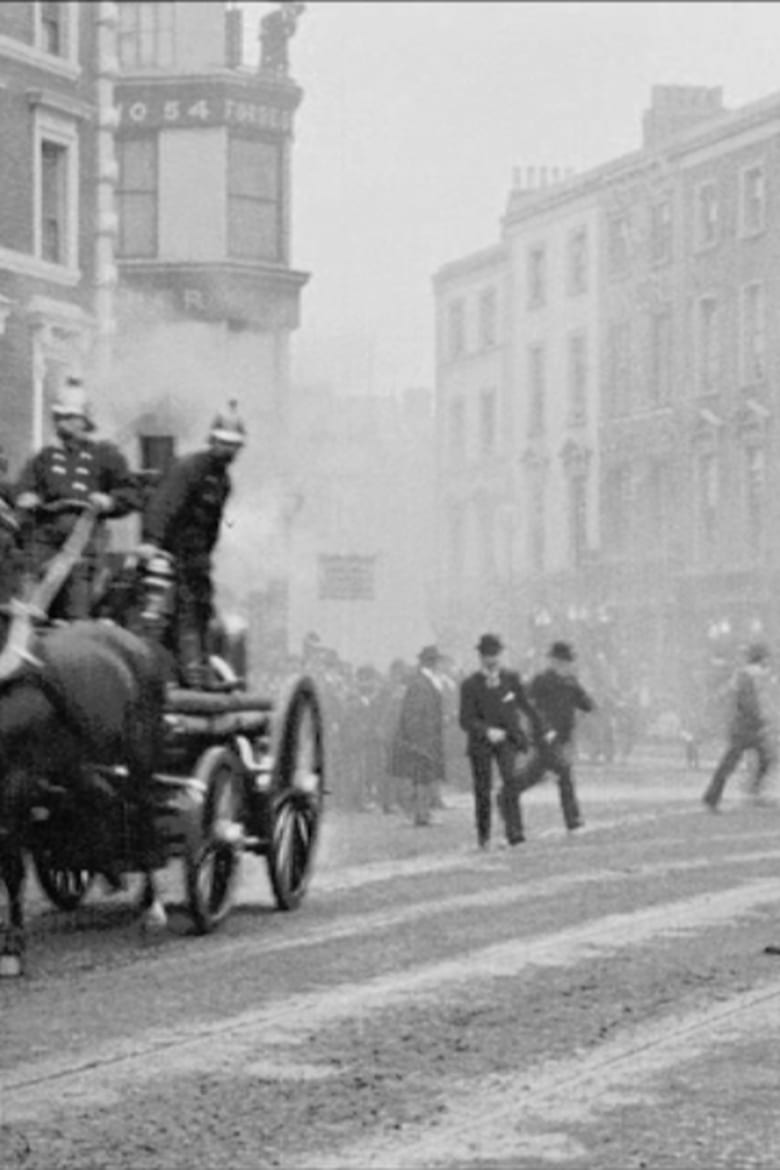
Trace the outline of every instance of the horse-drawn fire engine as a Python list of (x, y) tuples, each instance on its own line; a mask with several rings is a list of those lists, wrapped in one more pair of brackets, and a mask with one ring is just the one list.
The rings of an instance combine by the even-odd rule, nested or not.
[[(187, 904), (196, 931), (209, 932), (228, 915), (243, 852), (264, 856), (277, 908), (288, 910), (298, 907), (309, 883), (323, 810), (325, 771), (322, 715), (315, 687), (307, 676), (291, 679), (276, 700), (247, 692), (226, 663), (213, 659), (219, 689), (198, 690), (170, 684), (165, 687), (160, 746), (151, 777), (145, 778), (153, 809), (155, 856), (149, 859), (136, 797), (138, 778), (129, 762), (128, 713), (137, 718), (139, 686), (134, 686), (135, 699), (92, 720), (86, 706), (105, 704), (107, 685), (100, 690), (101, 669), (121, 687), (135, 653), (146, 653), (145, 639), (105, 617), (75, 623), (66, 631), (45, 621), (48, 606), (79, 555), (94, 519), (87, 510), (43, 578), (25, 598), (15, 598), (7, 608), (5, 640), (0, 657), (0, 857), (12, 915), (0, 957), (0, 974), (19, 975), (23, 948), (22, 915), (13, 858), (24, 849), (31, 858), (40, 886), (54, 905), (68, 911), (80, 905), (101, 869), (95, 842), (109, 840), (115, 869), (123, 874), (160, 869), (176, 858), (182, 860)], [(59, 777), (52, 754), (13, 729), (36, 702), (39, 710), (29, 730), (34, 739), (44, 717), (68, 745), (77, 744), (81, 782)], [(138, 584), (142, 603), (165, 619), (165, 606), (160, 606), (159, 571), (132, 560), (125, 576)], [(17, 792), (5, 782), (14, 770), (25, 777)]]

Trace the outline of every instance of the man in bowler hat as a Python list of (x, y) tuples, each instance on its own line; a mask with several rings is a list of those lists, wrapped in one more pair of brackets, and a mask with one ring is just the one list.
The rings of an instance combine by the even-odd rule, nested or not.
[(538, 729), (538, 717), (528, 701), (519, 676), (516, 672), (501, 668), (500, 660), (504, 645), (495, 634), (484, 634), (476, 647), (480, 657), (480, 668), (461, 684), (459, 722), (467, 737), (466, 751), (472, 769), (477, 837), (479, 848), (488, 849), (491, 832), (491, 797), (493, 760), (497, 765), (503, 783), (497, 799), (503, 818), (507, 841), (512, 846), (524, 841), (515, 770), (517, 752), (527, 750), (528, 738), (521, 719), (521, 713), (526, 717), (535, 733)]
[(571, 831), (581, 828), (583, 823), (573, 782), (573, 740), (577, 709), (587, 713), (595, 708), (594, 702), (577, 680), (574, 671), (575, 654), (568, 642), (555, 641), (548, 651), (548, 668), (534, 676), (529, 685), (528, 694), (541, 719), (543, 728), (536, 752), (519, 777), (519, 793), (523, 792), (540, 782), (549, 771), (557, 777), (562, 812), (566, 828)]

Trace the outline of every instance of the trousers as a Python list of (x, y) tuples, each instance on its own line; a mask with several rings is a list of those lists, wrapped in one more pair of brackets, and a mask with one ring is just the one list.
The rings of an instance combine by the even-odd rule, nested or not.
[(506, 837), (510, 844), (523, 840), (524, 836), (515, 768), (516, 750), (514, 745), (506, 741), (487, 750), (470, 753), (469, 757), (472, 771), (477, 838), (480, 846), (486, 845), (491, 837), (491, 801), (493, 766), (495, 760), (503, 785), (498, 794), (498, 804), (503, 817)]
[(763, 779), (775, 763), (775, 752), (768, 738), (760, 735), (745, 735), (735, 734), (730, 737), (728, 745), (715, 770), (703, 797), (704, 802), (714, 808), (719, 804), (727, 781), (738, 765), (744, 753), (751, 750), (755, 751), (758, 763), (753, 783), (754, 791), (759, 792)]
[(518, 788), (521, 793), (531, 788), (542, 780), (547, 773), (551, 772), (556, 776), (563, 819), (567, 829), (577, 828), (582, 822), (580, 810), (574, 786), (571, 758), (571, 748), (569, 744), (553, 744), (542, 746), (532, 758), (519, 777)]

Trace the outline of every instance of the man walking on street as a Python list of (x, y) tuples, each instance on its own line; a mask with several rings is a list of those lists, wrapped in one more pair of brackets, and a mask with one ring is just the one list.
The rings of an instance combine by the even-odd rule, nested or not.
[(768, 647), (763, 643), (757, 642), (748, 646), (745, 664), (735, 673), (729, 685), (729, 690), (732, 701), (732, 710), (727, 747), (702, 798), (703, 803), (713, 812), (717, 813), (726, 782), (736, 768), (745, 752), (753, 749), (757, 758), (757, 769), (752, 785), (755, 795), (760, 794), (766, 776), (777, 761), (767, 693), (770, 680)]
[(498, 795), (498, 804), (503, 817), (508, 845), (516, 845), (524, 840), (515, 771), (516, 755), (528, 747), (528, 737), (521, 720), (521, 713), (525, 716), (535, 733), (538, 728), (538, 718), (529, 703), (518, 674), (499, 666), (503, 645), (495, 634), (484, 634), (476, 647), (481, 659), (480, 669), (465, 679), (461, 686), (459, 721), (467, 736), (467, 753), (472, 771), (478, 846), (484, 850), (489, 846), (491, 831), (491, 797), (493, 760), (497, 765), (503, 783)]
[(573, 781), (573, 739), (577, 709), (586, 712), (596, 709), (593, 701), (574, 676), (574, 652), (567, 642), (555, 641), (548, 652), (549, 667), (533, 677), (528, 689), (529, 697), (540, 717), (543, 726), (536, 753), (519, 777), (519, 793), (524, 792), (542, 780), (549, 771), (557, 777), (561, 807), (566, 828), (571, 831), (581, 828), (583, 823)]

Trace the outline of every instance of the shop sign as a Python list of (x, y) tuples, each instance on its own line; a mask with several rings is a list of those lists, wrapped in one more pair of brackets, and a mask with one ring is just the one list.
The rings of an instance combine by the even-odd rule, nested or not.
[(269, 104), (231, 96), (220, 88), (191, 86), (184, 89), (170, 90), (159, 92), (155, 90), (139, 91), (135, 86), (125, 99), (118, 102), (120, 125), (123, 129), (132, 128), (143, 129), (186, 128), (222, 125), (290, 133), (292, 126), (292, 111)]

